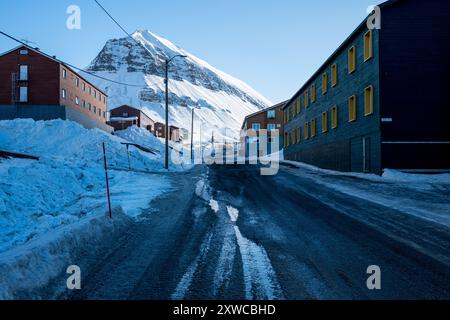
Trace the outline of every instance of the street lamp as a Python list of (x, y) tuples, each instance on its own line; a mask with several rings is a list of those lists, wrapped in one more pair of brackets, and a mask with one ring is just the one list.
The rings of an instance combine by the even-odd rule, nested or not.
[(169, 79), (168, 78), (168, 71), (169, 65), (176, 57), (185, 58), (188, 56), (182, 55), (176, 55), (171, 58), (165, 60), (165, 108), (166, 106), (165, 113), (165, 169), (169, 169), (169, 158), (168, 154), (169, 146), (169, 129), (168, 125), (169, 111), (169, 104), (168, 102), (169, 96), (168, 89), (169, 91), (168, 83)]
[(191, 123), (191, 162), (195, 161), (194, 160), (193, 144), (194, 126), (194, 110), (196, 109), (200, 109), (200, 106), (197, 106), (192, 108)]

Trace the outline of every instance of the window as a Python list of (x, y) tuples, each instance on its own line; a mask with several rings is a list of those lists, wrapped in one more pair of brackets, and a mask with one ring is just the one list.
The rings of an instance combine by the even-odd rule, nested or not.
[(88, 111), (91, 111), (92, 107), (91, 103), (88, 103)]
[(309, 122), (306, 122), (305, 125), (305, 139), (308, 140), (309, 138)]
[(253, 123), (252, 125), (252, 129), (255, 131), (259, 131), (261, 127), (260, 123)]
[(64, 89), (62, 89), (62, 98), (65, 99), (67, 95), (66, 94), (66, 90)]
[(76, 96), (75, 101), (76, 105), (79, 105), (79, 98), (77, 97)]
[(103, 97), (103, 103), (107, 104), (106, 103), (106, 99), (104, 95)]
[(308, 108), (309, 104), (309, 93), (308, 89), (305, 93), (305, 108)]
[(80, 81), (79, 78), (76, 78), (75, 81), (76, 87), (79, 88)]
[(26, 65), (20, 65), (19, 70), (20, 71), (19, 74), (19, 80), (26, 81), (28, 80), (28, 66)]
[(297, 130), (297, 143), (300, 143), (301, 141), (301, 130), (300, 126)]
[(28, 55), (28, 50), (24, 49), (23, 49), (21, 50), (20, 50), (19, 54), (22, 55)]
[(298, 98), (297, 101), (297, 113), (300, 114), (301, 112), (301, 105), (300, 98)]
[(289, 138), (290, 139), (289, 133), (286, 133), (286, 139), (285, 140), (286, 146), (289, 146), (290, 142)]
[(97, 107), (95, 106), (93, 106), (93, 112), (96, 113), (97, 111)]
[(92, 93), (92, 88), (90, 86), (89, 88), (88, 92), (89, 90), (89, 95), (93, 94)]
[(311, 137), (315, 137), (316, 135), (316, 119), (312, 119), (311, 122)]
[(267, 118), (270, 119), (274, 119), (275, 117), (275, 112), (274, 110), (271, 110), (267, 111)]
[(20, 86), (19, 93), (20, 97), (18, 98), (20, 98), (20, 102), (28, 102), (28, 87), (22, 86), (21, 88)]
[(314, 83), (311, 87), (311, 101), (313, 104), (316, 100), (316, 87)]
[(327, 74), (325, 71), (322, 75), (322, 93), (323, 95), (327, 93), (328, 86), (327, 79)]
[(98, 113), (100, 117), (102, 113), (102, 112), (101, 108), (99, 108)]
[(86, 90), (86, 85), (83, 81), (82, 88), (83, 92), (87, 91)]
[(290, 116), (291, 110), (289, 109), (291, 108), (287, 109), (287, 120), (285, 121), (289, 122), (290, 120)]
[(328, 114), (327, 112), (323, 112), (322, 115), (322, 133), (324, 133), (328, 132)]
[(356, 110), (356, 96), (351, 96), (349, 99), (349, 105), (348, 103), (349, 113), (349, 122), (357, 121), (356, 120), (357, 115)]
[(357, 47), (353, 46), (348, 50), (348, 70), (349, 74), (353, 73), (356, 69), (356, 48)]
[(291, 137), (292, 137), (292, 143), (293, 145), (296, 144), (296, 129), (293, 129)]
[(364, 34), (364, 60), (365, 62), (369, 60), (373, 57), (373, 32), (374, 31), (370, 30)]
[(333, 129), (337, 128), (338, 124), (338, 111), (337, 106), (334, 106), (331, 110), (331, 125)]
[(103, 96), (99, 93), (99, 101), (102, 101), (101, 97)]
[(82, 102), (82, 108), (85, 109), (86, 107), (86, 102), (84, 99)]
[(106, 118), (106, 113), (107, 112), (103, 111), (103, 118)]
[(332, 87), (334, 87), (336, 86), (338, 81), (337, 70), (337, 65), (336, 63), (331, 66), (331, 81)]
[(373, 99), (374, 101), (373, 93), (374, 89), (372, 85), (371, 85), (364, 89), (364, 110), (365, 116), (368, 116), (373, 114), (374, 112)]
[(63, 79), (67, 79), (67, 70), (65, 69), (62, 70), (62, 75)]
[(94, 98), (98, 97), (97, 96), (97, 92), (98, 91), (94, 90)]
[(274, 131), (276, 129), (276, 125), (272, 123), (267, 125), (267, 130), (270, 131)]

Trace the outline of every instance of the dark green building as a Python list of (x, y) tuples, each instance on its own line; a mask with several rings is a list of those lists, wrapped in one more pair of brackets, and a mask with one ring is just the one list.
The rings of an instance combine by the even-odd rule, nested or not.
[(409, 171), (438, 171), (450, 169), (450, 104), (448, 96), (450, 85), (449, 75), (450, 67), (450, 2), (442, 0), (392, 0), (379, 5), (381, 16), (381, 29), (369, 29), (365, 20), (358, 27), (287, 103), (284, 109), (284, 147), (286, 159), (300, 161), (325, 168), (343, 171), (370, 172), (380, 174), (384, 167)]

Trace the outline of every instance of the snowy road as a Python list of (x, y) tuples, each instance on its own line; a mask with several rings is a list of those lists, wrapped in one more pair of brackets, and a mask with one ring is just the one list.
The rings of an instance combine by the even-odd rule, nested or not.
[[(148, 218), (136, 224), (100, 259), (91, 270), (85, 270), (82, 290), (68, 298), (79, 299), (377, 299), (386, 298), (419, 299), (450, 298), (450, 227), (446, 225), (417, 217), (360, 197), (354, 197), (317, 182), (324, 178), (305, 169), (283, 166), (276, 177), (260, 176), (258, 168), (249, 166), (220, 166), (216, 167), (198, 167), (187, 173), (177, 174), (174, 191), (153, 202), (153, 208), (159, 208), (148, 213)], [(381, 267), (382, 290), (372, 291), (366, 288), (367, 268), (370, 264)], [(360, 185), (360, 190), (376, 188), (375, 182), (351, 181), (353, 187)], [(442, 199), (438, 196), (429, 199), (430, 203), (439, 203)], [(423, 193), (411, 191), (411, 198)], [(442, 190), (442, 198), (448, 195), (448, 190)], [(346, 177), (341, 182), (349, 183)]]

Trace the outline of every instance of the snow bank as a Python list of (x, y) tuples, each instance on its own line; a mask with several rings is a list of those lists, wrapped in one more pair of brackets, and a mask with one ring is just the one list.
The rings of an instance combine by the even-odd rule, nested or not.
[(67, 267), (74, 264), (80, 266), (81, 270), (87, 270), (89, 265), (87, 260), (83, 258), (86, 252), (93, 254), (102, 246), (106, 239), (110, 243), (114, 242), (133, 221), (120, 210), (114, 210), (113, 219), (109, 219), (104, 213), (96, 213), (87, 218), (66, 226), (17, 248), (0, 254), (0, 300), (19, 298), (17, 297), (34, 299), (47, 298), (48, 293), (39, 289), (47, 286), (49, 282), (57, 280), (58, 284), (52, 294), (59, 294), (66, 289)]
[(436, 223), (440, 224), (446, 227), (450, 227), (450, 200), (448, 196), (450, 189), (450, 174), (419, 174), (405, 173), (395, 170), (389, 169), (385, 169), (382, 176), (371, 174), (348, 172), (340, 172), (323, 169), (308, 164), (292, 161), (282, 161), (282, 163), (289, 164), (298, 168), (303, 169), (298, 174), (304, 177), (309, 177), (317, 183), (329, 188), (345, 194), (391, 208), (409, 215)]
[[(36, 155), (40, 157), (40, 161), (14, 159), (0, 160), (0, 252), (25, 243), (55, 228), (74, 223), (99, 209), (107, 210), (105, 179), (103, 166), (102, 141), (106, 146), (108, 166), (119, 170), (110, 170), (110, 182), (113, 207), (120, 204), (129, 215), (136, 216), (140, 213), (136, 210), (146, 208), (152, 198), (160, 194), (169, 188), (169, 182), (163, 177), (150, 175), (139, 172), (125, 172), (128, 168), (128, 159), (126, 147), (120, 143), (125, 141), (97, 129), (88, 130), (76, 123), (62, 120), (47, 121), (19, 120), (0, 121), (0, 148), (8, 150)], [(133, 147), (130, 151), (130, 162), (134, 170), (157, 172), (164, 168), (160, 158), (139, 151)]]

